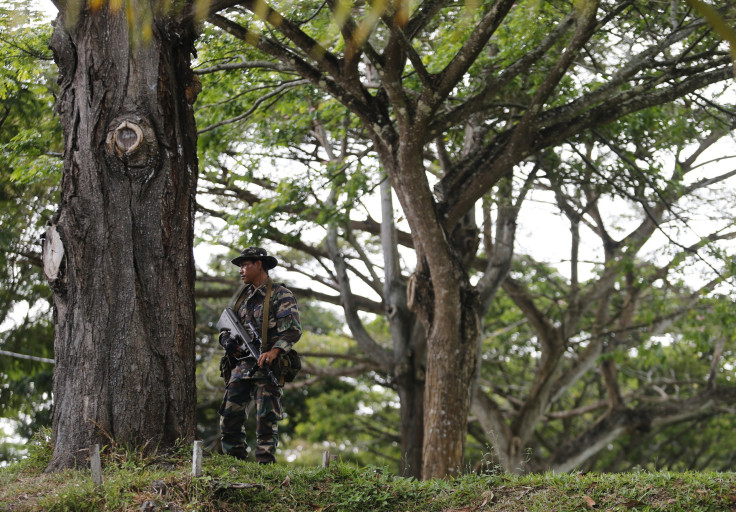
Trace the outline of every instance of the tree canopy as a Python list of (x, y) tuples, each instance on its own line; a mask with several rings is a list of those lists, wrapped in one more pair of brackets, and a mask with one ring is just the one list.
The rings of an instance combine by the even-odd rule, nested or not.
[[(405, 369), (423, 383), (426, 353), (446, 362), (461, 354), (459, 363), (442, 363), (424, 397), (449, 416), (463, 416), (462, 410), (446, 409), (474, 389), (473, 409), (500, 464), (509, 471), (518, 468), (530, 448), (539, 454), (538, 467), (570, 468), (583, 462), (621, 433), (637, 427), (637, 403), (622, 395), (623, 377), (615, 365), (616, 354), (639, 346), (713, 290), (732, 275), (722, 244), (732, 238), (730, 209), (711, 227), (702, 227), (701, 219), (715, 220), (706, 201), (699, 212), (694, 201), (731, 178), (731, 172), (704, 161), (725, 161), (716, 145), (731, 129), (730, 81), (734, 73), (728, 48), (684, 5), (672, 3), (667, 10), (625, 2), (492, 2), (469, 7), (453, 3), (400, 4), (380, 13), (368, 5), (341, 10), (341, 4), (262, 4), (254, 1), (207, 19), (235, 39), (230, 52), (200, 54), (204, 87), (200, 126), (204, 148), (230, 146), (226, 158), (202, 159), (217, 198), (244, 198), (250, 208), (231, 216), (254, 242), (267, 238), (321, 260), (327, 274), (318, 280), (340, 293), (348, 324), (358, 345), (400, 389)], [(526, 345), (531, 357), (525, 384), (513, 399), (477, 380), (476, 357), (479, 335), (473, 332), (473, 310), (484, 316), (501, 287), (533, 328)], [(556, 240), (570, 244), (560, 283), (538, 299), (525, 280), (544, 280), (556, 275), (537, 262), (510, 272), (519, 217), (533, 193), (544, 190), (570, 225)], [(537, 449), (535, 438), (551, 410), (562, 407), (585, 412), (587, 429), (603, 424), (596, 450), (583, 450), (579, 439), (572, 454), (562, 442), (556, 454)], [(391, 361), (361, 326), (357, 310), (376, 312), (347, 280), (348, 273), (380, 296), (393, 329)], [(605, 375), (599, 410), (562, 405), (561, 400), (590, 375)], [(377, 162), (389, 180), (402, 208), (397, 212), (366, 208), (356, 194), (376, 190), (384, 174), (371, 172)], [(225, 82), (234, 89), (225, 99), (207, 100), (236, 68), (244, 79)], [(399, 267), (392, 263), (397, 241), (417, 251)], [(697, 263), (710, 277), (693, 286), (683, 279)], [(457, 453), (458, 445), (424, 441), (425, 458), (434, 445), (445, 453)], [(290, 177), (276, 183), (268, 177), (288, 160)], [(208, 118), (216, 101), (225, 102), (232, 115)], [(392, 215), (403, 218), (406, 231), (391, 235)], [(647, 409), (659, 417), (642, 423), (669, 422), (665, 410)], [(353, 215), (331, 213), (334, 204), (354, 207)], [(395, 302), (392, 290), (401, 295), (408, 281), (407, 302)], [(441, 469), (424, 467), (431, 475), (451, 469), (458, 459)], [(445, 438), (463, 437), (464, 430), (450, 428)], [(381, 241), (380, 257), (371, 260), (370, 249)], [(424, 422), (425, 433), (438, 427), (428, 415)], [(529, 219), (529, 231), (546, 223)], [(259, 159), (261, 143), (271, 149)], [(443, 395), (447, 387), (466, 391)], [(731, 16), (730, 3), (719, 12)], [(210, 48), (218, 52), (227, 39)], [(315, 267), (300, 270), (312, 276)]]

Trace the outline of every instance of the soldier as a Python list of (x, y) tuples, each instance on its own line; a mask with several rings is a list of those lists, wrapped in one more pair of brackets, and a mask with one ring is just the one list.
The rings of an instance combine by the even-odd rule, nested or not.
[[(274, 463), (278, 439), (278, 420), (282, 419), (281, 388), (268, 379), (264, 366), (271, 365), (276, 371), (278, 359), (288, 352), (301, 336), (301, 325), (295, 297), (283, 284), (274, 284), (267, 272), (278, 264), (277, 260), (260, 247), (248, 247), (231, 262), (240, 267), (240, 276), (244, 285), (233, 308), (244, 327), (250, 325), (262, 338), (261, 354), (257, 361), (253, 358), (242, 358), (245, 353), (237, 353), (224, 356), (221, 365), (226, 384), (226, 391), (219, 411), (222, 451), (227, 454), (245, 460), (248, 454), (244, 425), (247, 415), (247, 410), (252, 400), (256, 400), (256, 437), (255, 460), (263, 464)], [(255, 364), (259, 368), (249, 377), (248, 372)], [(263, 321), (266, 314), (268, 319), (266, 328)], [(225, 330), (220, 336), (229, 336)]]

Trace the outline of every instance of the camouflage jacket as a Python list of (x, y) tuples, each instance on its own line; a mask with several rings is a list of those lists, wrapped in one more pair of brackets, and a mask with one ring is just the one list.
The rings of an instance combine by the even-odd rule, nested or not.
[[(300, 338), (302, 331), (296, 300), (292, 292), (283, 285), (274, 282), (272, 286), (267, 335), (268, 339), (264, 341), (264, 347), (260, 347), (262, 353), (273, 348), (279, 348), (286, 354)], [(263, 333), (263, 318), (266, 283), (256, 289), (253, 285), (248, 285), (241, 293), (245, 298), (236, 312), (242, 324), (247, 327), (249, 323), (260, 337)], [(231, 380), (242, 378), (255, 363), (253, 359), (241, 361), (233, 370)], [(253, 378), (261, 378), (265, 377), (265, 372), (259, 370), (254, 373)]]

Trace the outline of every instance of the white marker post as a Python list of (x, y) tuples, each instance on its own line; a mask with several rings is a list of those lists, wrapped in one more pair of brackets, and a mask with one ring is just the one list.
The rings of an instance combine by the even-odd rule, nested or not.
[(99, 444), (95, 444), (90, 451), (90, 466), (93, 483), (98, 486), (102, 485), (102, 473), (101, 466), (100, 449)]
[(329, 451), (325, 451), (324, 453), (323, 451), (322, 466), (324, 468), (328, 468), (332, 462), (333, 462), (337, 461), (338, 457), (337, 455), (332, 455)]
[(193, 454), (192, 475), (195, 477), (200, 477), (202, 473), (202, 452), (203, 454), (202, 441), (198, 440), (193, 442)]

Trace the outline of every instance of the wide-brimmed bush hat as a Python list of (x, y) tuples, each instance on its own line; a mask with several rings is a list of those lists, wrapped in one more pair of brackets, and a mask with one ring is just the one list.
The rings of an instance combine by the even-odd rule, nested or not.
[(269, 270), (278, 265), (278, 260), (274, 257), (268, 254), (265, 249), (258, 247), (248, 247), (242, 251), (240, 255), (232, 260), (233, 265), (239, 266), (244, 262), (250, 260), (254, 261), (261, 260), (263, 263), (263, 269)]

